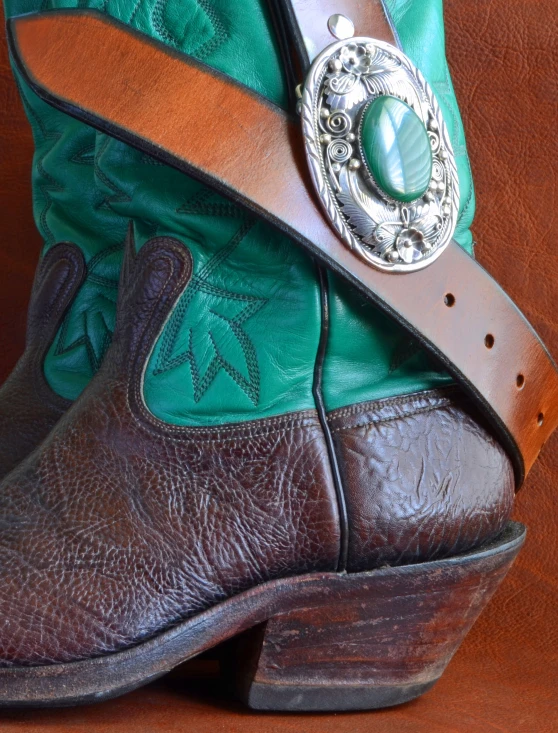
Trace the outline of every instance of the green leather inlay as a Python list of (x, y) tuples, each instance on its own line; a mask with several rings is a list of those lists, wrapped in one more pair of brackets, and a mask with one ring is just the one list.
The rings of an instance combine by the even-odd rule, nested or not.
[(111, 138), (104, 146), (99, 163), (105, 176), (110, 170), (110, 208), (123, 218), (134, 220), (137, 247), (154, 236), (168, 236), (180, 239), (191, 251), (194, 263), (193, 278), (168, 319), (149, 360), (144, 374), (144, 399), (151, 412), (160, 419), (179, 425), (204, 425), (252, 419), (312, 407), (313, 370), (320, 334), (319, 294), (313, 263), (301, 250), (269, 226), (248, 216), (245, 212), (206, 187)]
[[(71, 400), (76, 399), (98, 369), (110, 342), (114, 328), (118, 284), (127, 222), (103, 205), (103, 195), (96, 185), (94, 165), (98, 137), (93, 129), (55, 110), (38, 98), (16, 74), (22, 100), (33, 131), (35, 150), (32, 178), (34, 214), (37, 226), (44, 240), (43, 255), (57, 242), (70, 241), (79, 246), (83, 252), (87, 266), (87, 276), (75, 299), (45, 360), (44, 369), (46, 380), (57, 394)], [(53, 6), (41, 0), (5, 0), (6, 17), (47, 9)]]
[[(24, 93), (37, 144), (34, 172), (35, 214), (47, 247), (56, 241), (72, 240), (84, 248), (89, 274), (45, 362), (45, 372), (50, 385), (63, 396), (75, 399), (98, 367), (114, 327), (114, 305), (122, 245), (129, 220), (133, 220), (138, 247), (154, 236), (168, 235), (182, 240), (193, 252), (194, 276), (157, 340), (145, 372), (144, 394), (147, 407), (159, 418), (179, 425), (204, 425), (251, 419), (312, 407), (312, 381), (320, 328), (319, 296), (313, 263), (298, 247), (263, 223), (257, 222), (207, 188), (135, 150), (47, 107), (26, 88)], [(286, 87), (264, 0), (54, 0), (41, 7), (90, 7), (104, 12), (231, 75), (282, 106), (286, 104)], [(325, 401), (328, 408), (429, 388), (450, 381), (401, 329), (334, 276), (330, 274), (331, 329), (324, 374)], [(461, 123), (444, 55), (442, 6), (440, 0), (387, 0), (404, 48), (435, 89), (451, 132), (459, 171), (462, 199), (457, 239), (470, 249), (474, 197)], [(38, 9), (36, 0), (6, 0), (9, 15)]]
[[(184, 222), (179, 235), (191, 249), (194, 259), (194, 276), (170, 318), (154, 350), (145, 374), (144, 393), (146, 403), (152, 412), (161, 419), (184, 425), (203, 425), (252, 419), (313, 407), (312, 390), (314, 362), (319, 340), (320, 318), (319, 296), (312, 262), (288, 240), (264, 224), (247, 217), (234, 207), (204, 190), (194, 193), (182, 212)], [(186, 238), (186, 227), (196, 230), (196, 239)], [(176, 236), (176, 223), (171, 233)]]
[[(206, 425), (240, 421), (314, 407), (312, 383), (320, 332), (319, 296), (313, 263), (300, 249), (265, 223), (252, 220), (245, 213), (205, 187), (117, 141), (106, 138), (98, 146), (96, 183), (107, 195), (105, 202), (115, 214), (135, 222), (137, 246), (154, 236), (171, 236), (182, 240), (193, 254), (194, 276), (161, 333), (144, 373), (144, 400), (155, 417), (177, 425)], [(230, 74), (280, 104), (284, 104), (286, 91), (278, 53), (260, 0), (249, 0), (232, 8), (230, 0), (141, 3), (131, 22), (135, 27)], [(105, 10), (121, 20), (128, 20), (132, 5), (109, 2)]]

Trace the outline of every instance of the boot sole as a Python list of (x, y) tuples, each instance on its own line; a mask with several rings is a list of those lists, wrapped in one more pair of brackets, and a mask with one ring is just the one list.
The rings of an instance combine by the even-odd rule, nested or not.
[(253, 709), (287, 711), (321, 711), (366, 710), (395, 705), (412, 700), (430, 689), (442, 674), (459, 645), (507, 573), (525, 540), (525, 527), (512, 522), (499, 538), (472, 552), (443, 560), (354, 574), (316, 573), (265, 583), (228, 600), (135, 647), (106, 656), (73, 663), (0, 669), (0, 707), (59, 707), (103, 701), (135, 689), (161, 677), (180, 664), (226, 640), (237, 636), (234, 658), (237, 694)]

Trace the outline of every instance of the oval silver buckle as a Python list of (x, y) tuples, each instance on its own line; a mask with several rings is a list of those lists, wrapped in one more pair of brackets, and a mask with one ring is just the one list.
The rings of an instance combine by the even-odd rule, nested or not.
[[(422, 74), (400, 50), (386, 43), (363, 36), (336, 42), (323, 51), (314, 61), (303, 88), (300, 109), (307, 157), (314, 183), (325, 212), (344, 243), (367, 263), (382, 270), (404, 273), (424, 268), (440, 256), (451, 240), (455, 230), (459, 208), (459, 184), (456, 164), (449, 133), (436, 97)], [(366, 111), (373, 102), (382, 97), (395, 97), (412, 109), (426, 129), (432, 152), (432, 171), (427, 190), (414, 200), (397, 200), (377, 183), (362, 144), (362, 122)]]

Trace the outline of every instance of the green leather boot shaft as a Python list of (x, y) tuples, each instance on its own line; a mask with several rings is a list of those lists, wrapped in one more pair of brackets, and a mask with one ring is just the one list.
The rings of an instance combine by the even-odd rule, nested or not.
[(33, 174), (33, 207), (37, 226), (44, 240), (43, 255), (58, 242), (73, 242), (81, 248), (87, 265), (86, 279), (79, 291), (45, 360), (44, 369), (47, 381), (56, 393), (68, 399), (75, 399), (96, 373), (110, 344), (115, 324), (115, 313), (126, 223), (115, 218), (102, 193), (95, 184), (96, 153), (96, 136), (93, 130), (50, 107), (35, 96), (24, 84), (20, 84), (24, 106), (32, 126), (35, 143)]
[[(36, 216), (47, 246), (64, 238), (82, 246), (91, 265), (89, 277), (45, 363), (45, 375), (56, 392), (72, 399), (78, 396), (99, 363), (113, 326), (115, 288), (121, 245), (128, 222), (133, 219), (138, 247), (153, 236), (167, 235), (179, 238), (192, 250), (195, 275), (157, 341), (145, 373), (144, 393), (147, 406), (158, 418), (180, 425), (202, 425), (252, 419), (313, 407), (312, 382), (320, 331), (319, 291), (313, 263), (295, 244), (262, 222), (256, 222), (205, 187), (121, 143), (53, 111), (24, 90), (38, 143), (34, 171)], [(89, 2), (73, 0), (49, 3), (48, 7), (90, 7), (103, 11), (153, 37), (194, 56), (236, 78), (281, 105), (286, 105), (286, 88), (277, 49), (263, 0), (196, 0), (108, 0)], [(429, 388), (449, 380), (410, 340), (406, 333), (330, 274), (331, 329), (324, 374), (325, 401), (328, 408)], [(445, 60), (441, 1), (437, 0), (397, 1), (388, 2), (405, 50), (425, 74), (437, 94), (452, 133), (459, 168), (463, 205), (457, 235), (460, 244), (470, 247), (469, 229), (474, 201), (461, 124)], [(7, 9), (12, 14), (34, 10), (30, 2), (10, 0)]]
[[(385, 398), (450, 384), (452, 379), (411, 338), (408, 334), (379, 312), (374, 306), (335, 276), (330, 274), (330, 293), (331, 327), (324, 372), (324, 396), (326, 405), (329, 410), (368, 400)], [(421, 71), (435, 92), (450, 133), (458, 170), (461, 195), (460, 210), (454, 239), (468, 251), (472, 253), (472, 236), (470, 230), (474, 215), (475, 205), (474, 190), (462, 123), (445, 55), (445, 38), (442, 0), (386, 0), (386, 5), (394, 23), (403, 50)]]

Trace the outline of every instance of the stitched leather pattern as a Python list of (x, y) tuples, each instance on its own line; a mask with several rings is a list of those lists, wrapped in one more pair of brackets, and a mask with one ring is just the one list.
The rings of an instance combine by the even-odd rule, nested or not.
[[(205, 59), (218, 49), (227, 39), (228, 35), (219, 13), (209, 0), (189, 0), (180, 4), (180, 12), (177, 14), (177, 6), (172, 4), (167, 0), (156, 0), (151, 16), (153, 27), (161, 39), (170, 45), (193, 55), (201, 60)], [(181, 38), (177, 37), (176, 30), (182, 26)], [(200, 22), (198, 15), (203, 15), (206, 22)], [(174, 12), (168, 20), (169, 10)]]
[(84, 347), (91, 374), (95, 374), (99, 368), (111, 342), (113, 332), (114, 312), (116, 304), (118, 285), (118, 279), (102, 274), (102, 266), (105, 260), (116, 255), (120, 258), (122, 246), (116, 246), (107, 249), (94, 257), (88, 264), (86, 268), (86, 281), (89, 286), (95, 285), (99, 287), (96, 309), (84, 310), (81, 314), (83, 326), (82, 333), (71, 341), (69, 335), (71, 324), (71, 313), (67, 315), (62, 324), (58, 335), (51, 352), (54, 358), (66, 356), (80, 347)]
[(36, 148), (34, 176), (35, 191), (34, 204), (37, 223), (45, 242), (44, 257), (54, 244), (70, 235), (83, 254), (87, 264), (87, 278), (60, 326), (60, 331), (46, 355), (44, 369), (47, 383), (56, 394), (68, 400), (75, 399), (96, 371), (105, 352), (114, 326), (117, 287), (126, 220), (117, 221), (111, 211), (102, 206), (103, 195), (94, 184), (95, 132), (84, 125), (53, 110), (42, 102), (24, 85), (19, 86), (27, 114), (33, 126)]
[[(75, 185), (74, 165), (94, 163), (94, 178), (89, 190), (91, 208), (72, 221), (73, 203), (67, 203), (63, 231), (73, 228), (73, 237), (88, 252), (107, 236), (106, 247), (122, 242), (127, 221), (135, 219), (138, 244), (159, 234), (200, 237), (190, 211), (184, 210), (184, 222), (174, 216), (188, 197), (179, 197), (184, 186), (173, 172), (142, 154), (135, 159), (122, 144), (97, 133), (94, 150), (76, 146), (74, 151), (66, 133), (63, 147), (69, 148), (67, 161), (53, 165), (50, 174), (63, 172), (71, 187)], [(285, 99), (285, 85), (270, 41), (265, 4), (253, 1), (235, 5), (233, 14), (225, 1), (179, 3), (174, 0), (162, 2), (95, 2), (86, 3), (225, 70), (281, 104)], [(330, 277), (332, 318), (331, 345), (326, 359), (324, 384), (328, 409), (366, 399), (434, 387), (448, 381), (448, 377), (419, 353), (401, 361), (408, 338), (361, 299), (350, 296)], [(276, 395), (285, 387), (267, 387), (264, 373), (275, 368), (280, 376), (285, 368), (264, 351), (255, 357), (247, 342), (243, 346), (230, 327), (224, 322), (215, 326), (226, 346), (209, 340), (208, 356), (198, 367), (194, 359), (195, 345), (189, 345), (189, 329), (180, 335), (171, 355), (151, 372), (173, 364), (172, 358), (182, 355), (195, 369), (176, 370), (176, 382), (193, 382), (192, 392), (180, 398), (179, 416), (165, 407), (159, 412), (170, 420), (185, 421), (191, 398), (195, 406), (207, 406), (208, 421), (214, 421), (215, 401), (205, 402), (213, 387), (238, 397), (221, 419), (251, 419), (250, 405), (278, 411), (310, 407), (311, 396), (306, 387), (297, 389), (303, 397), (298, 404), (292, 397), (282, 404)], [(48, 353), (46, 369), (47, 377), (54, 389), (74, 399), (93, 375), (103, 356), (114, 321), (114, 296), (91, 282), (91, 298), (85, 303), (86, 287), (65, 323), (57, 348)], [(429, 2), (418, 18), (401, 12), (397, 20), (402, 37), (406, 27), (420, 27), (422, 42), (411, 47), (423, 66), (430, 56), (439, 59), (444, 40), (439, 27), (440, 16)], [(273, 303), (254, 314), (242, 332), (247, 333), (259, 320), (267, 322), (266, 335), (284, 328), (280, 316), (272, 314)], [(314, 308), (299, 316), (306, 325), (316, 318)], [(269, 298), (269, 293), (253, 280), (259, 297)], [(116, 283), (119, 264), (114, 256), (112, 279)], [(255, 248), (265, 248), (268, 237), (263, 233)], [(454, 98), (450, 99), (451, 118), (458, 117)], [(165, 381), (160, 391), (174, 389), (174, 381)], [(192, 418), (197, 425), (205, 418), (199, 410)], [(260, 338), (247, 334), (257, 352)], [(308, 364), (316, 347), (309, 338)], [(308, 278), (307, 290), (316, 289), (315, 278)], [(424, 19), (435, 17), (434, 33)], [(219, 237), (221, 224), (215, 220), (215, 238)], [(49, 9), (68, 2), (52, 0)], [(293, 354), (292, 363), (300, 364), (300, 354)], [(155, 167), (159, 173), (156, 182), (150, 174)], [(59, 238), (61, 228), (55, 220), (55, 232)], [(91, 242), (91, 233), (97, 233), (98, 242)], [(56, 129), (63, 129), (62, 122), (56, 121)]]
[[(195, 402), (200, 402), (220, 370), (224, 370), (257, 407), (259, 401), (260, 387), (260, 374), (255, 344), (243, 329), (243, 324), (265, 306), (267, 299), (237, 293), (211, 284), (210, 279), (212, 271), (224, 262), (254, 226), (253, 220), (248, 219), (240, 228), (226, 247), (213, 256), (193, 279), (178, 306), (174, 311), (163, 333), (159, 355), (153, 372), (155, 376), (169, 371), (187, 362), (190, 366)], [(199, 369), (194, 347), (194, 329), (189, 328), (188, 351), (173, 355), (174, 348), (190, 305), (199, 293), (215, 298), (216, 306), (207, 308), (206, 316), (198, 326), (203, 332), (202, 343), (197, 345), (200, 350), (214, 354), (204, 372)], [(227, 346), (232, 334), (241, 349), (245, 363), (238, 368), (234, 365), (234, 358), (227, 358)], [(226, 323), (226, 330), (221, 338), (222, 346), (217, 340), (217, 334), (223, 330), (222, 325)], [(248, 379), (241, 373), (247, 368)], [(223, 324), (216, 323), (215, 319), (221, 320)]]
[(182, 232), (194, 258), (194, 274), (191, 282), (166, 323), (147, 367), (145, 382), (145, 399), (153, 413), (170, 423), (180, 425), (221, 424), (313, 407), (312, 381), (320, 328), (319, 302), (314, 270), (311, 263), (292, 248), (288, 241), (205, 187), (176, 177), (179, 184), (172, 189), (176, 201), (173, 230)]

